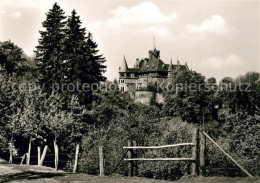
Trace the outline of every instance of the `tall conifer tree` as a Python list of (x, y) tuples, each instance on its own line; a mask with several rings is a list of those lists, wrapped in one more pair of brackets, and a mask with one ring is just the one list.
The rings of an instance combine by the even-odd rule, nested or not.
[[(84, 47), (85, 52), (84, 56), (84, 60), (80, 62), (78, 62), (77, 66), (78, 72), (77, 70), (78, 75), (78, 79), (80, 79), (83, 83), (87, 83), (91, 86), (90, 90), (96, 90), (97, 85), (101, 82), (106, 80), (106, 78), (102, 75), (104, 74), (106, 70), (106, 65), (105, 67), (104, 62), (107, 60), (102, 56), (104, 55), (97, 53), (99, 52), (97, 43), (93, 41), (93, 37), (91, 33), (89, 31)], [(92, 102), (93, 98), (92, 97), (92, 92), (85, 92), (81, 98), (82, 98), (84, 103), (87, 103)]]
[(84, 46), (85, 44), (85, 28), (81, 28), (82, 21), (81, 23), (80, 18), (80, 17), (76, 15), (76, 11), (74, 9), (68, 19), (66, 30), (65, 51), (66, 63), (67, 69), (66, 67), (67, 75), (67, 82), (71, 82), (73, 83), (78, 82), (82, 83), (81, 82), (78, 77), (79, 73), (78, 72), (79, 69), (85, 69), (83, 68), (77, 68), (78, 63), (80, 62), (84, 62), (85, 59), (86, 61), (86, 55)]
[(104, 81), (107, 79), (102, 75), (104, 74), (106, 70), (106, 65), (105, 67), (104, 63), (106, 60), (103, 56), (102, 54), (98, 54), (99, 50), (96, 48), (98, 48), (98, 44), (95, 42), (94, 42), (92, 34), (89, 32), (87, 37), (87, 41), (86, 43), (87, 47), (88, 61), (90, 65), (89, 72), (91, 79), (92, 83), (98, 83), (102, 81)]
[[(88, 35), (88, 37), (85, 36), (85, 28), (81, 28), (81, 24), (80, 17), (76, 15), (76, 11), (74, 9), (68, 19), (66, 34), (65, 49), (66, 55), (67, 69), (66, 67), (67, 73), (67, 82), (74, 83), (74, 84), (78, 83), (82, 86), (87, 83), (90, 87), (92, 83), (98, 83), (105, 80), (104, 74), (106, 66), (103, 65), (105, 59), (102, 55), (98, 55), (97, 44), (93, 41), (91, 32)], [(81, 103), (87, 104), (91, 103), (92, 99), (92, 93), (89, 87), (89, 91), (74, 91), (78, 95)]]
[(37, 60), (40, 76), (40, 82), (45, 85), (45, 90), (49, 93), (51, 92), (51, 88), (53, 83), (57, 83), (61, 84), (64, 79), (64, 64), (63, 59), (64, 61), (63, 55), (65, 34), (66, 16), (64, 16), (65, 13), (56, 2), (46, 15), (48, 15), (46, 19), (42, 24), (45, 29), (44, 31), (40, 31), (41, 37), (38, 42), (40, 43), (37, 47), (36, 54), (36, 62)]

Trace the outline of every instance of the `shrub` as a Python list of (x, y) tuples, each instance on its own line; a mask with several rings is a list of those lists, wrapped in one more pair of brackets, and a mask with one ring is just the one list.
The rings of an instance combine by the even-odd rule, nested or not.
[[(223, 127), (223, 135), (217, 141), (217, 143), (241, 164), (244, 168), (254, 175), (260, 175), (259, 159), (260, 161), (260, 116), (257, 115), (253, 116), (249, 116), (239, 112), (233, 115), (229, 115)], [(217, 148), (213, 146), (210, 141), (207, 145), (207, 162), (210, 170), (214, 166), (215, 170), (212, 169), (210, 174), (213, 175), (238, 176), (244, 176), (245, 174), (230, 160)]]
[[(151, 146), (171, 144), (187, 142), (191, 142), (192, 138), (192, 132), (193, 126), (189, 124), (181, 122), (181, 119), (176, 119), (170, 120), (166, 118), (162, 118), (156, 122), (150, 122), (139, 116), (139, 120), (135, 123), (138, 125), (129, 130), (127, 128), (129, 120), (119, 118), (106, 127), (98, 130), (92, 130), (88, 135), (83, 138), (83, 145), (82, 143), (83, 153), (79, 162), (79, 171), (91, 174), (97, 175), (99, 172), (98, 145), (104, 145), (105, 163), (105, 173), (108, 175), (126, 152), (122, 147), (127, 145), (127, 140), (129, 139), (136, 140), (138, 145)], [(138, 161), (138, 176), (142, 176), (150, 178), (173, 180), (179, 179), (182, 176), (190, 172), (190, 162), (176, 162), (166, 161), (160, 162)], [(191, 157), (191, 147), (180, 147), (176, 148), (169, 148), (153, 150), (137, 150), (138, 157), (143, 157), (143, 156), (152, 158), (159, 157)], [(123, 161), (116, 170), (115, 173), (127, 175), (127, 161)], [(148, 133), (144, 133), (145, 130)]]

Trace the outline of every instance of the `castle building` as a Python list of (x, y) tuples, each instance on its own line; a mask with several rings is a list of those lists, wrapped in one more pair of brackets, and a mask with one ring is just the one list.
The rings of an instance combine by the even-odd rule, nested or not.
[(170, 78), (174, 77), (174, 75), (178, 72), (186, 70), (190, 70), (189, 69), (186, 62), (185, 65), (181, 65), (179, 60), (177, 58), (177, 64), (173, 64), (171, 59), (170, 64), (165, 64), (160, 58), (160, 51), (155, 48), (153, 49), (155, 50), (149, 50), (148, 55), (149, 53), (149, 58), (140, 59), (140, 61), (137, 57), (135, 64), (133, 68), (129, 68), (127, 64), (127, 62), (125, 57), (124, 55), (123, 61), (120, 67), (119, 68), (119, 89), (122, 91), (134, 91), (147, 88), (148, 84), (151, 83), (155, 84), (156, 83), (158, 84)]

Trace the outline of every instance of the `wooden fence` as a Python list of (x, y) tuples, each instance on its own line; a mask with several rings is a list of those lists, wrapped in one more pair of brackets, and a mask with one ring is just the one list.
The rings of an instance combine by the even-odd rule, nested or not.
[[(247, 171), (233, 158), (216, 143), (208, 134), (204, 132), (200, 132), (198, 128), (193, 129), (192, 143), (181, 143), (168, 145), (154, 146), (137, 146), (135, 141), (128, 140), (128, 146), (122, 148), (127, 150), (125, 154), (124, 154), (122, 158), (110, 173), (111, 176), (122, 160), (128, 161), (128, 176), (136, 176), (138, 168), (137, 165), (137, 161), (192, 161), (191, 170), (191, 175), (200, 175), (205, 176), (206, 172), (205, 160), (206, 138), (208, 139), (230, 159), (247, 175), (252, 178), (252, 175)], [(187, 158), (187, 157), (163, 158), (160, 157), (156, 158), (137, 158), (137, 149), (152, 149), (175, 148), (182, 146), (192, 146), (192, 156)], [(100, 176), (104, 176), (105, 163), (104, 159), (103, 146), (99, 146), (99, 164)], [(42, 155), (38, 146), (38, 165), (41, 166), (45, 158), (48, 146), (46, 145), (44, 148)], [(55, 154), (50, 154), (55, 156), (54, 160), (55, 164), (55, 169), (58, 170), (59, 154), (64, 154), (58, 152), (58, 146), (54, 141), (54, 146)], [(34, 156), (30, 156), (31, 144), (29, 144), (28, 153), (21, 157), (21, 165), (26, 157), (26, 164), (29, 165), (30, 163), (30, 157), (36, 157)], [(77, 168), (78, 160), (79, 149), (79, 145), (77, 143), (76, 147), (74, 168), (73, 169), (73, 173), (75, 173)], [(127, 159), (124, 158), (127, 153)]]
[[(199, 129), (195, 128), (193, 132), (192, 143), (182, 143), (169, 145), (155, 146), (136, 146), (136, 142), (134, 141), (128, 141), (128, 146), (123, 148), (128, 150), (128, 158), (123, 160), (128, 161), (128, 176), (136, 176), (138, 167), (137, 166), (137, 161), (191, 161), (192, 163), (191, 170), (191, 174), (194, 175), (200, 175), (205, 176), (206, 172), (205, 160), (206, 138), (208, 139), (230, 159), (247, 175), (252, 178), (252, 175), (247, 171), (234, 159), (217, 144), (208, 134), (204, 132), (200, 132)], [(187, 157), (189, 158), (184, 157), (168, 158), (138, 158), (137, 155), (137, 149), (155, 149), (170, 148), (179, 147), (182, 146), (192, 146), (192, 157)]]
[[(32, 163), (37, 163), (38, 166), (42, 166), (44, 162), (47, 163), (55, 162), (54, 163), (55, 170), (58, 170), (58, 166), (59, 162), (66, 162), (68, 161), (60, 160), (59, 157), (61, 155), (67, 155), (67, 153), (60, 153), (59, 150), (58, 145), (57, 145), (54, 140), (54, 154), (47, 154), (47, 151), (49, 147), (46, 144), (43, 150), (42, 155), (41, 153), (41, 149), (39, 146), (37, 147), (38, 155), (36, 156), (31, 156), (31, 141), (29, 144), (28, 152), (23, 155), (23, 156), (17, 158), (20, 159), (21, 159), (20, 165), (22, 165), (24, 161), (25, 159), (26, 161), (26, 165), (30, 165)], [(79, 149), (79, 144), (77, 144), (76, 147), (75, 153), (70, 153), (70, 155), (75, 155), (75, 157), (73, 169), (73, 173), (76, 173), (78, 163)], [(47, 156), (54, 156), (54, 160), (48, 161), (45, 160), (46, 155)], [(37, 161), (31, 162), (31, 158), (36, 158), (37, 156)]]
[[(199, 150), (200, 145), (205, 146), (205, 143), (200, 142), (199, 133), (199, 131), (196, 127), (193, 132), (192, 142), (190, 143), (183, 143), (167, 145), (157, 146), (137, 146), (132, 144), (136, 144), (136, 142), (130, 141), (128, 141), (128, 146), (123, 148), (128, 150), (128, 158), (123, 160), (128, 161), (128, 176), (136, 176), (137, 174), (137, 161), (190, 161), (192, 162), (191, 171), (192, 175), (198, 175), (199, 173), (199, 168), (200, 166), (200, 169), (204, 169), (205, 164), (205, 160), (204, 155), (205, 147), (204, 147)], [(179, 147), (181, 146), (192, 146), (192, 157), (186, 157), (166, 158), (159, 158), (161, 157), (155, 158), (138, 158), (137, 155), (137, 149), (155, 149), (172, 148)], [(200, 164), (198, 167), (199, 163), (199, 159), (201, 160)], [(202, 174), (204, 172), (201, 170)], [(202, 152), (199, 154), (197, 153)]]

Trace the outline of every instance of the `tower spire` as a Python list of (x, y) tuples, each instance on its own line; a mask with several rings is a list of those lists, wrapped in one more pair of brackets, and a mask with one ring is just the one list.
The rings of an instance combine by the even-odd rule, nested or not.
[(126, 60), (125, 55), (124, 56), (123, 61), (119, 69), (121, 73), (122, 72), (127, 72), (128, 68)]
[(155, 42), (155, 36), (153, 34), (153, 48), (156, 49)]

